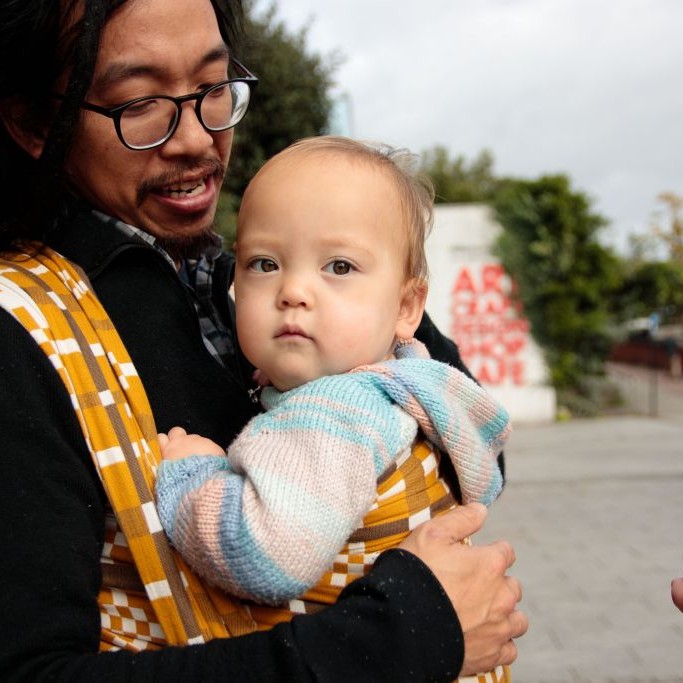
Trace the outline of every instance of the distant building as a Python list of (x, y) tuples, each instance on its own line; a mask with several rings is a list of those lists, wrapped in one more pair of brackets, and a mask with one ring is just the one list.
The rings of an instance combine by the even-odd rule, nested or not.
[(488, 207), (476, 204), (458, 204), (436, 206), (434, 229), (426, 244), (430, 271), (430, 285), (427, 310), (439, 328), (457, 343), (464, 360), (473, 374), (508, 409), (514, 423), (554, 421), (556, 409), (556, 396), (553, 388), (547, 384), (548, 371), (541, 351), (530, 334), (528, 321), (511, 296), (513, 284), (498, 261), (491, 253), (491, 248), (502, 228), (493, 218)]
[(332, 96), (332, 106), (328, 123), (328, 134), (333, 135), (349, 137), (353, 137), (353, 122), (351, 98), (347, 93), (340, 92)]

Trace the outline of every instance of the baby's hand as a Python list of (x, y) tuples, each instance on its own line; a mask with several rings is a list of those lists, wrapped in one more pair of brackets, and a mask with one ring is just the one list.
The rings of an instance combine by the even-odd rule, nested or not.
[(189, 434), (181, 427), (173, 427), (168, 434), (162, 433), (158, 433), (158, 439), (161, 449), (162, 458), (165, 460), (177, 460), (195, 455), (225, 455), (225, 451), (217, 444), (209, 439), (196, 434)]

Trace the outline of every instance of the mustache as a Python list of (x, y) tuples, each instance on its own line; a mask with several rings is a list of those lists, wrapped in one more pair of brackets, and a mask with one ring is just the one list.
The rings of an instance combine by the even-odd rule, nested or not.
[(189, 174), (215, 177), (219, 182), (222, 181), (225, 171), (224, 163), (217, 159), (206, 159), (198, 161), (179, 162), (165, 172), (142, 181), (137, 190), (136, 198), (138, 207), (142, 204), (149, 194), (158, 192), (164, 188), (174, 184), (180, 183), (185, 175)]

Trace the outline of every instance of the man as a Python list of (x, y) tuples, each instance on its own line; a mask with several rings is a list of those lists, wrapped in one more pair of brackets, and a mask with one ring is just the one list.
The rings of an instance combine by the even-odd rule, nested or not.
[[(232, 260), (216, 248), (211, 230), (220, 184), (229, 158), (234, 126), (246, 109), (250, 75), (233, 57), (240, 8), (236, 2), (213, 0), (1, 0), (0, 5), (0, 50), (5, 66), (0, 77), (0, 171), (5, 198), (0, 246), (9, 252), (1, 268), (0, 347), (0, 484), (3, 608), (0, 612), (0, 679), (19, 680), (445, 680), (515, 660), (514, 638), (526, 632), (526, 617), (515, 608), (521, 596), (518, 581), (505, 575), (515, 556), (507, 543), (468, 549), (456, 541), (480, 528), (485, 514), (477, 505), (431, 520), (417, 529), (400, 550), (382, 556), (369, 576), (349, 586), (335, 606), (264, 633), (210, 640), (212, 636), (247, 632), (241, 612), (198, 583), (156, 536), (153, 504), (142, 502), (145, 529), (120, 506), (121, 491), (108, 469), (132, 443), (135, 455), (122, 471), (150, 474), (148, 439), (123, 435), (117, 448), (98, 448), (102, 417), (116, 400), (126, 409), (112, 417), (115, 430), (131, 421), (145, 432), (145, 413), (120, 395), (139, 376), (159, 432), (178, 424), (226, 444), (255, 410), (247, 394), (249, 370), (231, 340), (231, 313), (226, 296)], [(79, 362), (89, 348), (106, 371), (109, 355), (117, 390), (80, 391), (61, 363)], [(38, 344), (53, 331), (40, 317), (57, 300), (56, 315), (79, 321), (68, 343), (55, 341), (50, 356)], [(133, 363), (117, 363), (116, 351), (79, 340), (89, 323), (108, 340), (111, 321)], [(423, 337), (435, 354), (455, 361), (454, 349), (425, 321)], [(89, 297), (76, 271), (47, 247), (54, 248), (85, 271), (98, 297)], [(151, 554), (159, 558), (164, 581), (147, 581)], [(50, 288), (74, 281), (67, 307)], [(82, 320), (81, 299), (107, 318)], [(43, 246), (20, 244), (21, 239), (40, 240)], [(187, 647), (163, 647), (168, 644), (205, 643)], [(16, 311), (33, 311), (30, 322)], [(99, 418), (86, 417), (92, 404)], [(198, 635), (186, 636), (198, 622)]]

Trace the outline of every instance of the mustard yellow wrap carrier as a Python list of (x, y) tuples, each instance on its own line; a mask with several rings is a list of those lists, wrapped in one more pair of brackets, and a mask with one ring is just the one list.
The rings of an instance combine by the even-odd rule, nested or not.
[[(160, 457), (155, 424), (143, 386), (117, 332), (81, 270), (49, 248), (42, 248), (38, 253), (0, 257), (0, 305), (26, 328), (60, 375), (69, 394), (111, 507), (105, 523), (105, 539), (101, 561), (103, 579), (99, 597), (102, 624), (100, 650), (126, 649), (134, 651), (205, 642), (213, 638), (234, 636), (269, 628), (297, 613), (310, 613), (335, 602), (343, 587), (367, 572), (380, 551), (396, 546), (417, 524), (457, 504), (438, 473), (438, 456), (426, 442), (418, 441), (408, 456), (393, 465), (378, 481), (378, 500), (339, 554), (333, 567), (300, 599), (278, 608), (242, 603), (200, 580), (169, 544), (160, 524), (154, 501), (154, 482)], [(458, 680), (486, 683), (506, 683), (510, 680), (507, 666), (494, 671)]]

